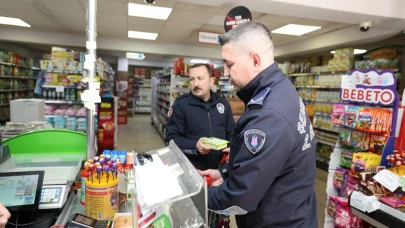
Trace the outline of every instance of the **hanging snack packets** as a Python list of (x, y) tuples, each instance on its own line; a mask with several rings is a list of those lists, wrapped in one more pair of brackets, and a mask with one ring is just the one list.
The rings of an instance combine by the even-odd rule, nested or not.
[(345, 109), (346, 109), (345, 120), (345, 126), (352, 128), (354, 128), (356, 127), (356, 123), (360, 109), (360, 107), (358, 106), (346, 106)]
[(339, 135), (339, 140), (342, 145), (346, 146), (350, 146), (351, 144), (350, 145), (350, 140), (351, 130), (349, 129), (342, 128), (341, 130), (340, 128)]
[(332, 118), (332, 124), (340, 125), (344, 125), (345, 123), (345, 109), (346, 105), (340, 104), (335, 104), (333, 105)]
[(370, 143), (369, 148), (370, 152), (376, 153), (381, 155), (383, 151), (385, 146), (388, 139), (388, 135), (372, 135), (374, 134), (370, 135)]
[(327, 209), (327, 213), (332, 217), (335, 218), (336, 206), (337, 205), (336, 198), (338, 197), (331, 196), (330, 195)]
[(374, 118), (374, 111), (377, 109), (366, 107), (361, 107), (359, 113), (357, 120), (356, 127), (359, 130), (371, 132), (369, 131), (373, 131), (372, 126)]
[(350, 146), (354, 148), (357, 151), (365, 151), (369, 149), (369, 133), (365, 132), (356, 131), (352, 131), (351, 133), (350, 142)]
[(345, 187), (346, 177), (347, 179), (348, 170), (347, 170), (343, 168), (337, 167), (339, 168), (336, 168), (333, 180), (333, 185), (336, 189), (341, 190)]
[(342, 148), (342, 150), (340, 162), (340, 166), (350, 168), (352, 163), (353, 155), (353, 150)]

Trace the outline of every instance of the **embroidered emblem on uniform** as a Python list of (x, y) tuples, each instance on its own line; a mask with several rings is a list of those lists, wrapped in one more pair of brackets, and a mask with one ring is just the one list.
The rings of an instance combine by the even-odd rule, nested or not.
[(255, 154), (261, 150), (264, 145), (266, 137), (266, 133), (263, 132), (263, 131), (256, 129), (249, 129), (251, 130), (247, 130), (244, 134), (244, 139), (246, 147), (247, 147), (252, 154)]
[(218, 111), (220, 114), (224, 114), (225, 110), (225, 108), (223, 104), (222, 103), (218, 103), (216, 106)]
[(167, 117), (170, 118), (173, 112), (172, 108), (170, 108), (168, 112)]

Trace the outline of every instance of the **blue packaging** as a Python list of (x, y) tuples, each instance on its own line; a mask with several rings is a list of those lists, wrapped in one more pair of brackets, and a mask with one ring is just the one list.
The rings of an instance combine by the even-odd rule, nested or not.
[(111, 158), (119, 159), (119, 154), (117, 150), (112, 150), (112, 157)]
[(126, 164), (126, 161), (127, 155), (126, 151), (119, 151), (119, 157), (118, 157), (121, 163), (122, 164)]
[(111, 155), (111, 150), (104, 150), (103, 153), (104, 155), (108, 155), (106, 154)]

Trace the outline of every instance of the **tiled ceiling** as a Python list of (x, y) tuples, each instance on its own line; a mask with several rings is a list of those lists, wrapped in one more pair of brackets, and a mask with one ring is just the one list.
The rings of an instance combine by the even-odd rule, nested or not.
[[(127, 30), (160, 33), (156, 41), (147, 41), (151, 42), (212, 47), (212, 45), (206, 44), (200, 44), (198, 41), (198, 32), (201, 31), (219, 33), (224, 33), (223, 25), (225, 16), (230, 10), (230, 8), (203, 5), (180, 2), (171, 0), (157, 1), (155, 6), (171, 7), (173, 10), (167, 21), (135, 17), (131, 17), (127, 15), (128, 6), (127, 8), (128, 1), (138, 3), (144, 4), (144, 0), (98, 0), (98, 12), (97, 19), (98, 35), (101, 37), (119, 39), (128, 39), (127, 34)], [(86, 0), (0, 0), (0, 16), (17, 17), (32, 25), (31, 29), (35, 30), (57, 32), (63, 32), (73, 34), (81, 34), (85, 35), (86, 21)], [(349, 26), (350, 25), (346, 24), (277, 15), (264, 14), (256, 12), (252, 12), (253, 19), (261, 21), (267, 25), (271, 31), (272, 30), (291, 23), (322, 26), (322, 29), (306, 35), (299, 37), (285, 35), (273, 34), (274, 44), (279, 45), (319, 35)], [(5, 26), (1, 24), (0, 28)]]

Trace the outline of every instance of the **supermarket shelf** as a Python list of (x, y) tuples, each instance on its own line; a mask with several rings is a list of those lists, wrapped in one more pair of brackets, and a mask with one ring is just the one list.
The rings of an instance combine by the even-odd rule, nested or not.
[(318, 112), (313, 113), (316, 115), (317, 115), (330, 117), (332, 114), (332, 113)]
[(8, 104), (0, 104), (0, 107), (5, 107), (10, 106), (10, 103), (6, 103)]
[(68, 104), (79, 105), (84, 103), (81, 101), (71, 101), (55, 100), (45, 100), (44, 103), (47, 104)]
[(169, 94), (171, 93), (169, 92), (161, 91), (157, 91), (158, 93)]
[(190, 86), (184, 86), (176, 85), (175, 88), (190, 88)]
[(143, 88), (152, 88), (152, 86), (142, 86), (144, 85), (138, 87), (142, 89)]
[(172, 75), (170, 74), (166, 75), (163, 75), (157, 78), (162, 78), (169, 77)]
[(34, 67), (21, 65), (9, 63), (4, 62), (0, 62), (0, 65), (5, 65), (18, 67), (32, 69), (36, 70), (40, 68)]
[(165, 136), (164, 136), (162, 131), (160, 130), (158, 125), (160, 124), (158, 123), (156, 123), (154, 119), (155, 118), (152, 118), (153, 124), (156, 130), (161, 137), (163, 141), (165, 140)]
[(85, 89), (85, 87), (83, 86), (65, 86), (49, 85), (42, 85), (42, 88), (52, 88), (61, 87), (74, 89), (73, 88), (77, 89), (75, 88), (80, 89)]
[(171, 83), (159, 83), (158, 85), (160, 86), (171, 85)]
[(10, 90), (0, 90), (0, 92), (19, 92), (28, 91), (32, 91), (35, 89), (12, 89)]
[[(350, 207), (351, 210), (353, 214), (364, 220), (372, 225), (376, 226), (377, 227), (405, 227), (405, 210), (398, 210), (386, 205), (387, 204), (381, 203), (380, 204), (380, 209), (377, 210), (371, 213), (363, 212), (356, 209), (351, 206)], [(350, 196), (349, 198), (349, 203), (350, 201)]]
[(301, 89), (299, 88), (303, 88), (307, 89), (309, 88), (318, 89), (341, 89), (340, 85), (339, 87), (333, 86), (296, 86), (294, 87)]
[(166, 118), (166, 116), (163, 112), (158, 109), (154, 109), (163, 117)]
[(74, 74), (83, 74), (83, 71), (76, 71), (64, 70), (48, 69), (42, 69), (40, 70), (45, 72), (52, 73), (59, 73)]
[(149, 114), (152, 112), (148, 111), (135, 111), (136, 114)]
[(71, 116), (67, 115), (69, 116), (64, 115), (66, 116), (52, 115), (45, 115), (45, 118), (56, 118), (60, 117), (69, 118), (86, 118), (86, 116), (77, 116), (75, 115)]
[(159, 103), (157, 103), (158, 105), (166, 109), (167, 110), (171, 109), (170, 108), (166, 106)]
[(182, 78), (189, 78), (189, 76), (187, 75), (181, 75), (177, 74), (176, 76), (175, 74), (175, 77)]
[(312, 72), (314, 73), (299, 73), (287, 74), (288, 77), (292, 77), (305, 76), (312, 76), (320, 74), (318, 73)]
[(158, 99), (165, 100), (163, 101), (169, 102), (171, 101), (167, 99), (162, 97), (158, 97)]
[(328, 172), (329, 165), (323, 161), (318, 160), (318, 157), (316, 160), (316, 167), (327, 172)]
[(322, 130), (327, 131), (329, 132), (338, 134), (339, 132), (340, 131), (336, 131), (334, 130), (321, 127), (317, 127), (313, 126), (314, 129)]
[(35, 77), (21, 76), (10, 76), (0, 75), (0, 78), (11, 79), (23, 79), (32, 80), (36, 80), (36, 79)]
[(313, 100), (309, 100), (303, 99), (304, 102), (310, 102), (321, 103), (336, 104), (346, 104), (349, 102), (335, 101), (327, 101)]
[(147, 105), (143, 104), (135, 104), (135, 106), (140, 107), (151, 107), (152, 105), (151, 104)]
[(218, 79), (223, 80), (229, 80), (229, 77), (221, 77)]
[(334, 145), (333, 143), (318, 139), (317, 138), (317, 142), (323, 144), (328, 145), (332, 147), (335, 147), (336, 143)]

